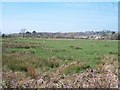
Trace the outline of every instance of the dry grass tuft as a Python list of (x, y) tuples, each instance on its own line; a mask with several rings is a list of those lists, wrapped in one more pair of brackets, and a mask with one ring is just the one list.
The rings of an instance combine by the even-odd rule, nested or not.
[(34, 79), (36, 79), (37, 76), (34, 68), (32, 67), (28, 67), (27, 70), (27, 74)]

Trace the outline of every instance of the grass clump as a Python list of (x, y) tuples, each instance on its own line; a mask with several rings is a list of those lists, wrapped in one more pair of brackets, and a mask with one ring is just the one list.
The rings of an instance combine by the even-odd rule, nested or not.
[(28, 75), (33, 78), (35, 79), (37, 76), (35, 69), (32, 67), (28, 67), (27, 70), (27, 75)]
[(73, 61), (75, 62), (71, 62), (66, 65), (64, 65), (57, 69), (57, 72), (62, 73), (68, 75), (69, 75), (82, 72), (88, 69), (88, 68), (92, 68), (90, 66), (84, 63), (80, 63), (79, 61)]
[(61, 63), (61, 60), (55, 57), (50, 57), (52, 58), (45, 59), (40, 61), (42, 67), (45, 67), (49, 69), (53, 69), (59, 67)]

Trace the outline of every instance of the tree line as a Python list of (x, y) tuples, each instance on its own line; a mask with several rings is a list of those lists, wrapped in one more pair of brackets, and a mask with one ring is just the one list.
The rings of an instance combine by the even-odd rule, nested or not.
[(43, 38), (66, 38), (73, 39), (77, 38), (86, 39), (98, 39), (113, 40), (120, 40), (120, 33), (118, 32), (107, 30), (97, 31), (93, 31), (79, 32), (65, 32), (67, 33), (58, 32), (52, 33), (54, 32), (36, 32), (35, 30), (31, 32), (30, 31), (26, 31), (26, 29), (20, 29), (22, 30), (18, 33), (17, 33), (7, 34), (9, 35), (4, 34), (0, 35), (3, 37), (1, 38), (10, 37), (24, 37), (22, 38), (28, 37)]

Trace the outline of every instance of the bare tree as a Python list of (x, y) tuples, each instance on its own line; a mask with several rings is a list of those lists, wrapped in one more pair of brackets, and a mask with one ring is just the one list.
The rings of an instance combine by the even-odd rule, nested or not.
[(22, 33), (23, 39), (25, 37), (25, 33), (26, 29), (21, 29), (21, 31), (20, 32)]

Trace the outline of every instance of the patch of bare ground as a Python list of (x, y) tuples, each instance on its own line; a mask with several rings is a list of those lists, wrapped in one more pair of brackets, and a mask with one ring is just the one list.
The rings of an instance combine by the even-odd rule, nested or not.
[[(75, 62), (73, 62), (68, 65), (64, 65), (60, 68), (57, 68), (62, 70), (56, 70), (56, 72), (55, 73), (51, 72), (46, 72), (42, 74), (37, 75), (36, 78), (33, 78), (29, 76), (26, 76), (24, 73), (20, 72), (3, 72), (3, 87), (6, 88), (118, 88), (118, 62), (117, 58), (113, 57), (108, 57), (102, 57), (101, 59), (102, 63), (95, 69), (89, 68), (83, 72), (79, 73), (76, 73), (71, 75), (67, 75), (63, 73), (62, 72), (67, 68), (71, 66), (80, 66), (82, 65)], [(83, 64), (82, 66), (84, 66)]]

